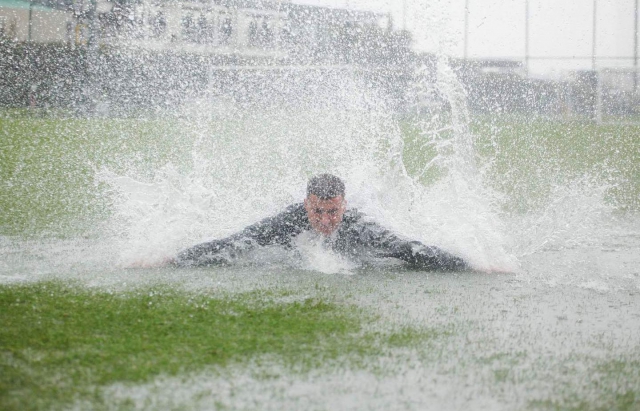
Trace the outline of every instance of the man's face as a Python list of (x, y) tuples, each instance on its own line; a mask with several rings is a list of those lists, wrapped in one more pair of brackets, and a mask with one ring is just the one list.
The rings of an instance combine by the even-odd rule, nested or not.
[(326, 236), (331, 235), (339, 226), (342, 221), (344, 213), (346, 209), (346, 202), (342, 196), (339, 196), (327, 199), (322, 199), (311, 193), (304, 201), (304, 206), (308, 216), (311, 225), (314, 230)]

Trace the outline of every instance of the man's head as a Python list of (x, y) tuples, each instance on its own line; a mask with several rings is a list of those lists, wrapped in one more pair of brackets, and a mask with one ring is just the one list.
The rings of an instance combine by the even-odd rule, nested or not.
[(345, 184), (337, 177), (330, 174), (322, 174), (312, 177), (309, 181), (307, 187), (307, 196), (304, 202), (304, 206), (308, 216), (311, 225), (314, 230), (326, 236), (331, 235), (339, 226), (342, 221), (343, 215), (346, 209), (346, 202), (344, 198), (345, 192)]

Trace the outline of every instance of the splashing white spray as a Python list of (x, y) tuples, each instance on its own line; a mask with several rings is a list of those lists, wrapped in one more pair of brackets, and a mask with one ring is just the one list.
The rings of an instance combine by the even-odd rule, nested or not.
[[(327, 75), (312, 83), (306, 81), (304, 89), (287, 84), (287, 92), (298, 104), (247, 110), (235, 105), (199, 101), (181, 110), (193, 125), (179, 140), (194, 147), (190, 164), (168, 165), (156, 171), (153, 181), (142, 182), (137, 175), (119, 176), (104, 170), (99, 176), (120, 192), (115, 204), (117, 231), (126, 233), (121, 252), (121, 263), (125, 265), (135, 262), (154, 263), (171, 256), (179, 249), (206, 238), (218, 238), (229, 234), (302, 198), (306, 179), (313, 174), (327, 171), (342, 176), (347, 184), (349, 205), (359, 208), (393, 230), (426, 243), (438, 245), (465, 256), (479, 269), (513, 270), (515, 262), (506, 251), (500, 225), (483, 193), (474, 157), (473, 139), (468, 130), (468, 117), (460, 84), (446, 62), (442, 61), (438, 67), (438, 90), (450, 105), (454, 139), (435, 141), (438, 151), (438, 162), (448, 170), (447, 176), (428, 188), (409, 175), (403, 160), (404, 138), (396, 120), (385, 107), (385, 100), (363, 84), (354, 73), (350, 76)], [(420, 124), (424, 136), (434, 135), (427, 121)], [(423, 86), (427, 79), (418, 79), (417, 87)]]

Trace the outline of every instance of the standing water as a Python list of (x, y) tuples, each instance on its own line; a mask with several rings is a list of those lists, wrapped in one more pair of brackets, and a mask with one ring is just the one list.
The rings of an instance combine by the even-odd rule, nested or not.
[[(359, 306), (379, 317), (373, 327), (382, 331), (405, 327), (445, 327), (451, 335), (443, 342), (429, 342), (371, 359), (361, 368), (319, 367), (305, 373), (293, 373), (275, 359), (252, 359), (249, 363), (172, 377), (160, 376), (142, 384), (117, 383), (99, 388), (112, 408), (161, 409), (301, 409), (595, 409), (640, 407), (640, 214), (640, 127), (597, 125), (491, 113), (472, 118), (467, 107), (467, 91), (445, 57), (440, 56), (433, 68), (418, 64), (404, 93), (416, 104), (402, 113), (386, 90), (374, 86), (368, 69), (350, 65), (299, 70), (245, 69), (232, 78), (240, 84), (254, 85), (229, 95), (212, 88), (180, 105), (138, 118), (34, 118), (11, 112), (0, 119), (3, 139), (1, 199), (4, 205), (0, 235), (0, 281), (2, 285), (57, 280), (117, 292), (160, 285), (198, 293), (229, 293), (286, 288), (297, 298), (313, 297)], [(224, 237), (303, 198), (308, 177), (327, 171), (345, 180), (348, 203), (400, 235), (440, 247), (468, 259), (475, 271), (452, 274), (411, 271), (396, 265), (373, 267), (359, 264), (309, 244), (300, 245), (300, 259), (274, 250), (260, 251), (231, 268), (179, 269), (161, 265), (183, 248), (205, 240)], [(209, 73), (211, 80), (218, 75), (214, 66)]]

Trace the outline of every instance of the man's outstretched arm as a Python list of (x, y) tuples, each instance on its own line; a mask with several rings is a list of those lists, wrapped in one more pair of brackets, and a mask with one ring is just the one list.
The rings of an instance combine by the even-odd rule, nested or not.
[(291, 234), (300, 230), (305, 221), (301, 221), (301, 206), (292, 206), (280, 214), (263, 220), (247, 227), (241, 232), (224, 239), (202, 243), (182, 251), (177, 255), (173, 262), (176, 266), (198, 266), (221, 265), (229, 264), (238, 257), (256, 247), (274, 244), (287, 245), (290, 241)]
[(241, 252), (242, 248), (239, 244), (234, 244), (233, 237), (230, 238), (202, 243), (181, 251), (172, 262), (175, 266), (184, 267), (219, 265), (223, 265), (228, 264)]
[(412, 268), (437, 271), (462, 271), (471, 269), (470, 265), (463, 259), (439, 248), (434, 246), (427, 246), (417, 241), (411, 241), (405, 240), (397, 236), (390, 231), (372, 222), (366, 222), (358, 228), (360, 241), (372, 247), (378, 251), (378, 255), (382, 257), (390, 257), (402, 260), (409, 264)]
[(434, 246), (427, 246), (417, 241), (401, 242), (398, 246), (394, 257), (398, 258), (406, 262), (413, 267), (419, 269), (439, 271), (462, 271), (471, 269), (470, 265), (463, 259), (439, 248)]

